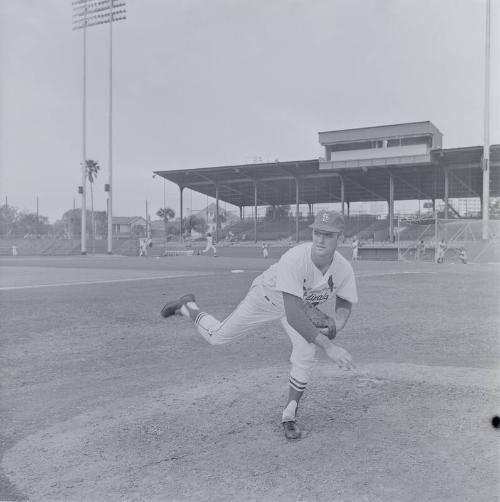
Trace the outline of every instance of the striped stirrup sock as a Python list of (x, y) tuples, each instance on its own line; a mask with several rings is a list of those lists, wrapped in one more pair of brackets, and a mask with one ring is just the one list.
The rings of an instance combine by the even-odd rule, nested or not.
[(307, 383), (301, 382), (290, 375), (289, 378), (289, 383), (292, 388), (300, 392), (302, 392), (305, 390)]
[(199, 313), (196, 317), (194, 321), (194, 323), (197, 327), (198, 326), (200, 322), (203, 317), (207, 316), (207, 314), (203, 312), (199, 312)]

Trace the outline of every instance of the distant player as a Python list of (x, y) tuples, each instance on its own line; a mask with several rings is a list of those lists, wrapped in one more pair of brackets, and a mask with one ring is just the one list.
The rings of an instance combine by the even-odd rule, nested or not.
[[(302, 433), (296, 423), (297, 408), (310, 377), (315, 361), (316, 346), (323, 348), (331, 360), (344, 369), (352, 369), (352, 357), (347, 351), (331, 342), (336, 334), (344, 328), (350, 316), (352, 304), (357, 302), (356, 282), (351, 264), (336, 250), (339, 237), (344, 229), (344, 218), (340, 213), (323, 211), (317, 215), (313, 224), (313, 242), (301, 244), (289, 250), (274, 264), (254, 280), (246, 296), (232, 313), (221, 322), (201, 310), (196, 303), (194, 295), (189, 294), (166, 304), (161, 313), (164, 318), (179, 313), (192, 321), (203, 338), (212, 345), (224, 344), (242, 336), (266, 322), (279, 319), (292, 343), (291, 364), (288, 401), (281, 415), (286, 439), (299, 439)], [(328, 329), (318, 329), (304, 310), (304, 303), (315, 306), (328, 315)]]
[(466, 249), (462, 247), (459, 252), (459, 258), (463, 264), (467, 264), (468, 257), (467, 256)]
[(358, 259), (359, 241), (360, 240), (356, 237), (358, 236), (354, 236), (352, 243), (352, 261), (357, 261)]
[(436, 263), (440, 264), (444, 263), (444, 259), (446, 251), (447, 246), (445, 240), (443, 239), (439, 242), (436, 254)]
[(213, 250), (213, 256), (216, 257), (217, 255), (217, 251), (215, 246), (213, 242), (213, 236), (211, 232), (207, 232), (206, 237), (206, 246), (202, 253), (205, 253), (211, 250)]
[(139, 240), (139, 256), (142, 257), (147, 257), (148, 241), (148, 240), (144, 238)]
[(263, 243), (262, 246), (262, 250), (263, 256), (264, 258), (268, 258), (269, 254), (269, 247), (267, 243)]
[(424, 258), (425, 252), (426, 249), (424, 239), (420, 240), (416, 247), (415, 259), (418, 261)]

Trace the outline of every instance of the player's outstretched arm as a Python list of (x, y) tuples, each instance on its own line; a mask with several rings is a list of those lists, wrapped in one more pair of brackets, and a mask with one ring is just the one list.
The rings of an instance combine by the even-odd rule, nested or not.
[(320, 333), (314, 341), (315, 344), (323, 348), (330, 359), (337, 364), (340, 368), (350, 370), (354, 368), (354, 364), (352, 362), (352, 357), (349, 352), (342, 348), (337, 345), (333, 344), (330, 339), (326, 336)]

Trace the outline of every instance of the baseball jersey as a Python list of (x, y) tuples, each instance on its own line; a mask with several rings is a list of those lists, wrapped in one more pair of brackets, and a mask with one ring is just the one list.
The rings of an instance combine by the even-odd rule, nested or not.
[(296, 246), (285, 253), (278, 262), (274, 264), (256, 278), (253, 284), (262, 286), (272, 302), (281, 306), (283, 306), (282, 291), (299, 297), (323, 310), (327, 313), (331, 313), (335, 308), (336, 295), (352, 303), (358, 302), (355, 278), (351, 264), (337, 251), (329, 268), (324, 275), (314, 264), (311, 257), (312, 242), (307, 242)]

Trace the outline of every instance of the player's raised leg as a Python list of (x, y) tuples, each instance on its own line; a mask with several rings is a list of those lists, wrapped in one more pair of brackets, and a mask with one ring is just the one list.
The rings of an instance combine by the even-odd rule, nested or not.
[(168, 303), (162, 310), (162, 315), (167, 318), (163, 313), (165, 309), (171, 316), (173, 311), (182, 315), (193, 322), (199, 334), (211, 345), (218, 345), (226, 343), (245, 335), (263, 323), (280, 318), (283, 314), (279, 307), (270, 304), (261, 288), (257, 286), (251, 288), (245, 297), (231, 314), (221, 321), (199, 308), (192, 295), (186, 295), (178, 300)]

